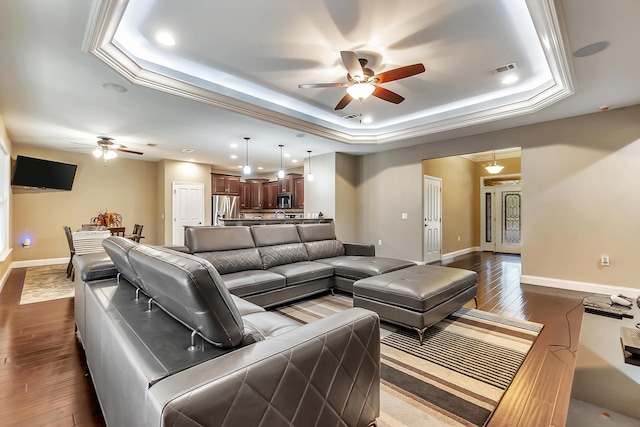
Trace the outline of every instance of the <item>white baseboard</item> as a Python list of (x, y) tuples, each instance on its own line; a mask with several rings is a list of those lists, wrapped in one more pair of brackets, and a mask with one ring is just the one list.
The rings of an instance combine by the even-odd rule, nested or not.
[(2, 291), (10, 273), (11, 273), (11, 267), (9, 267), (3, 276), (0, 280), (0, 292), (2, 292)]
[(10, 269), (17, 268), (31, 267), (40, 266), (52, 265), (63, 264), (67, 264), (69, 261), (69, 257), (65, 257), (63, 258), (59, 258), (45, 259), (35, 260), (13, 261), (11, 264)]
[(640, 289), (634, 288), (593, 283), (543, 277), (527, 275), (521, 275), (520, 282), (524, 284), (528, 284), (582, 292), (605, 295), (616, 295), (621, 294), (634, 298), (640, 294)]
[(455, 257), (475, 252), (481, 251), (481, 247), (469, 247), (471, 248), (467, 248), (460, 250), (456, 251), (445, 254), (442, 254), (441, 259), (443, 261), (448, 260)]

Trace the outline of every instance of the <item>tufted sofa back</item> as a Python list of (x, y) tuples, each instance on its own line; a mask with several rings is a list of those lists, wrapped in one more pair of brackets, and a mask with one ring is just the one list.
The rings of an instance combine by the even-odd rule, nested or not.
[(341, 256), (345, 254), (343, 243), (336, 238), (335, 231), (335, 227), (334, 223), (323, 223), (319, 224), (302, 224), (296, 226), (301, 240), (304, 244), (310, 259), (311, 260)]
[(309, 261), (309, 256), (304, 245), (300, 240), (296, 226), (287, 224), (283, 225), (271, 225), (255, 226), (251, 227), (251, 232), (255, 243), (260, 253), (264, 269), (268, 269), (280, 265), (304, 261)]
[(185, 244), (189, 248), (189, 252), (210, 262), (221, 275), (240, 271), (253, 270), (262, 270), (263, 266), (259, 251), (256, 247), (249, 227), (236, 226), (232, 227), (194, 227), (185, 229)]

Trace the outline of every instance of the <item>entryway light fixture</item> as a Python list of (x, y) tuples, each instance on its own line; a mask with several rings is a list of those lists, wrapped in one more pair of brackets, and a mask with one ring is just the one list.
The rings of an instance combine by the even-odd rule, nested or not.
[(495, 159), (495, 151), (493, 151), (492, 158), (492, 162), (491, 162), (483, 167), (491, 174), (497, 174), (501, 172), (503, 170), (504, 166), (497, 164), (496, 160)]
[(375, 86), (369, 83), (356, 83), (347, 87), (346, 92), (353, 98), (362, 100), (368, 98), (372, 94), (375, 89)]
[(280, 149), (280, 169), (277, 173), (277, 177), (280, 179), (284, 178), (285, 176), (285, 172), (284, 172), (282, 163), (283, 161), (283, 149), (284, 145), (281, 144), (279, 145)]
[(313, 181), (314, 179), (314, 177), (311, 171), (311, 158), (310, 156), (311, 150), (307, 150), (308, 154), (309, 172), (307, 176), (307, 180), (309, 181)]
[(248, 149), (249, 137), (244, 137), (244, 138), (246, 142), (246, 161), (245, 165), (243, 169), (243, 173), (246, 175), (250, 174), (251, 172), (251, 168), (248, 161), (249, 153)]

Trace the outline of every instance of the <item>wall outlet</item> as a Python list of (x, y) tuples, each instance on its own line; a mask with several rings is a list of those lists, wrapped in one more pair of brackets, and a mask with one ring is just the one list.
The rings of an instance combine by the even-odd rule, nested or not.
[(382, 245), (382, 240), (378, 240), (378, 245)]
[(602, 266), (610, 266), (610, 257), (605, 255), (601, 257), (601, 262)]
[(457, 236), (457, 241), (461, 241), (461, 236)]
[(406, 219), (408, 218), (408, 214), (406, 213), (402, 213), (401, 216), (402, 219)]

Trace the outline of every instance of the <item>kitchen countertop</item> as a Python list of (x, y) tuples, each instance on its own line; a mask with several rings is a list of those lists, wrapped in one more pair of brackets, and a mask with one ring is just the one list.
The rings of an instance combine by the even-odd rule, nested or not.
[(332, 218), (320, 217), (322, 218), (279, 218), (277, 219), (273, 218), (251, 219), (219, 219), (223, 226), (259, 225), (282, 224), (305, 224), (328, 223), (334, 222)]

